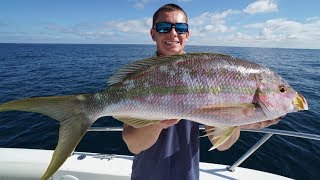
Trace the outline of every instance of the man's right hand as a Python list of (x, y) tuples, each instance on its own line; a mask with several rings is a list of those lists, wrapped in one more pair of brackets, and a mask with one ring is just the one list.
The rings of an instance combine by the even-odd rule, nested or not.
[(176, 124), (181, 120), (177, 119), (167, 119), (169, 120), (164, 120), (157, 124), (158, 125), (163, 129), (166, 129)]
[(178, 123), (180, 121), (176, 119), (170, 119), (168, 120), (164, 120), (158, 123), (154, 124), (153, 124), (139, 128), (135, 128), (131, 126), (124, 124), (124, 128), (122, 134), (123, 139), (127, 145), (129, 150), (133, 153), (135, 154), (139, 154), (140, 152), (145, 150), (151, 147), (157, 140), (160, 134), (163, 129), (166, 129)]

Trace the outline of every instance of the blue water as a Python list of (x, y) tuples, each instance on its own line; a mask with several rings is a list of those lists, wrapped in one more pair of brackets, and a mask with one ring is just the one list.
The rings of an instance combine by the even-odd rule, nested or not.
[[(152, 56), (156, 46), (148, 45), (70, 45), (36, 44), (0, 44), (0, 103), (20, 98), (38, 96), (64, 95), (96, 92), (106, 87), (106, 81), (116, 70), (130, 62)], [(320, 50), (295, 49), (248, 48), (230, 47), (189, 46), (186, 52), (211, 52), (222, 53), (257, 62), (269, 67), (286, 79), (292, 87), (301, 93), (307, 100), (309, 104), (309, 111), (288, 114), (285, 118), (272, 128), (316, 134), (320, 134), (320, 107), (319, 103), (320, 97)], [(266, 143), (244, 162), (241, 166), (274, 173), (297, 179), (318, 179), (320, 175), (320, 141), (273, 135)], [(43, 149), (54, 149), (57, 142), (58, 125), (56, 121), (43, 115), (23, 112), (2, 112), (0, 116), (0, 147), (38, 148)], [(232, 164), (256, 142), (261, 138), (262, 134), (246, 132), (242, 132), (240, 139), (230, 150), (224, 152), (214, 151), (208, 152), (210, 145), (206, 138), (201, 139), (201, 161), (228, 164)], [(77, 147), (76, 151), (85, 151), (105, 153), (130, 154), (122, 140), (120, 132), (88, 132)], [(94, 126), (121, 126), (121, 123), (109, 117), (98, 119)]]

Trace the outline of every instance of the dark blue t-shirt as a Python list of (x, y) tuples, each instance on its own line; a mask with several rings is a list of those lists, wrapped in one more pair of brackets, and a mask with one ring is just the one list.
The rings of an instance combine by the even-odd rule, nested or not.
[(179, 123), (167, 129), (162, 130), (157, 141), (153, 146), (139, 154), (135, 155), (133, 160), (131, 180), (195, 180), (199, 179), (199, 124), (189, 121), (185, 120), (181, 120)]

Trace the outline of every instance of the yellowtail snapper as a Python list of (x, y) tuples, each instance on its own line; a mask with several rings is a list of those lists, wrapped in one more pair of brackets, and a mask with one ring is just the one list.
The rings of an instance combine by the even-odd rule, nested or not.
[(275, 119), (288, 113), (308, 109), (308, 105), (304, 97), (291, 88), (289, 84), (281, 77), (270, 69), (255, 63), (221, 54), (199, 53), (189, 53), (191, 54), (157, 57), (145, 59), (132, 63), (121, 69), (108, 80), (109, 88), (94, 94), (85, 94), (49, 97), (37, 97), (11, 101), (0, 105), (0, 111), (6, 111), (15, 110), (41, 113), (60, 121), (59, 136), (58, 144), (47, 169), (41, 179), (48, 179), (57, 171), (70, 155), (91, 125), (99, 118), (105, 116), (112, 116), (117, 119), (136, 128), (142, 127), (168, 119), (184, 119), (215, 127), (210, 133), (215, 138), (221, 138), (212, 149), (224, 143), (232, 134), (237, 126)]

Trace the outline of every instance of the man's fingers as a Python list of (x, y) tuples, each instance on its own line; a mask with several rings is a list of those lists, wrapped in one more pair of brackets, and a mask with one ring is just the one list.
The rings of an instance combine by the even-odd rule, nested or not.
[(239, 126), (243, 129), (260, 129), (271, 126), (272, 125), (277, 124), (284, 116), (277, 118), (273, 120), (268, 120), (260, 122), (250, 124)]
[(164, 129), (165, 129), (172, 126), (176, 124), (181, 120), (179, 119), (171, 119), (167, 120), (164, 120), (158, 124), (163, 128)]

